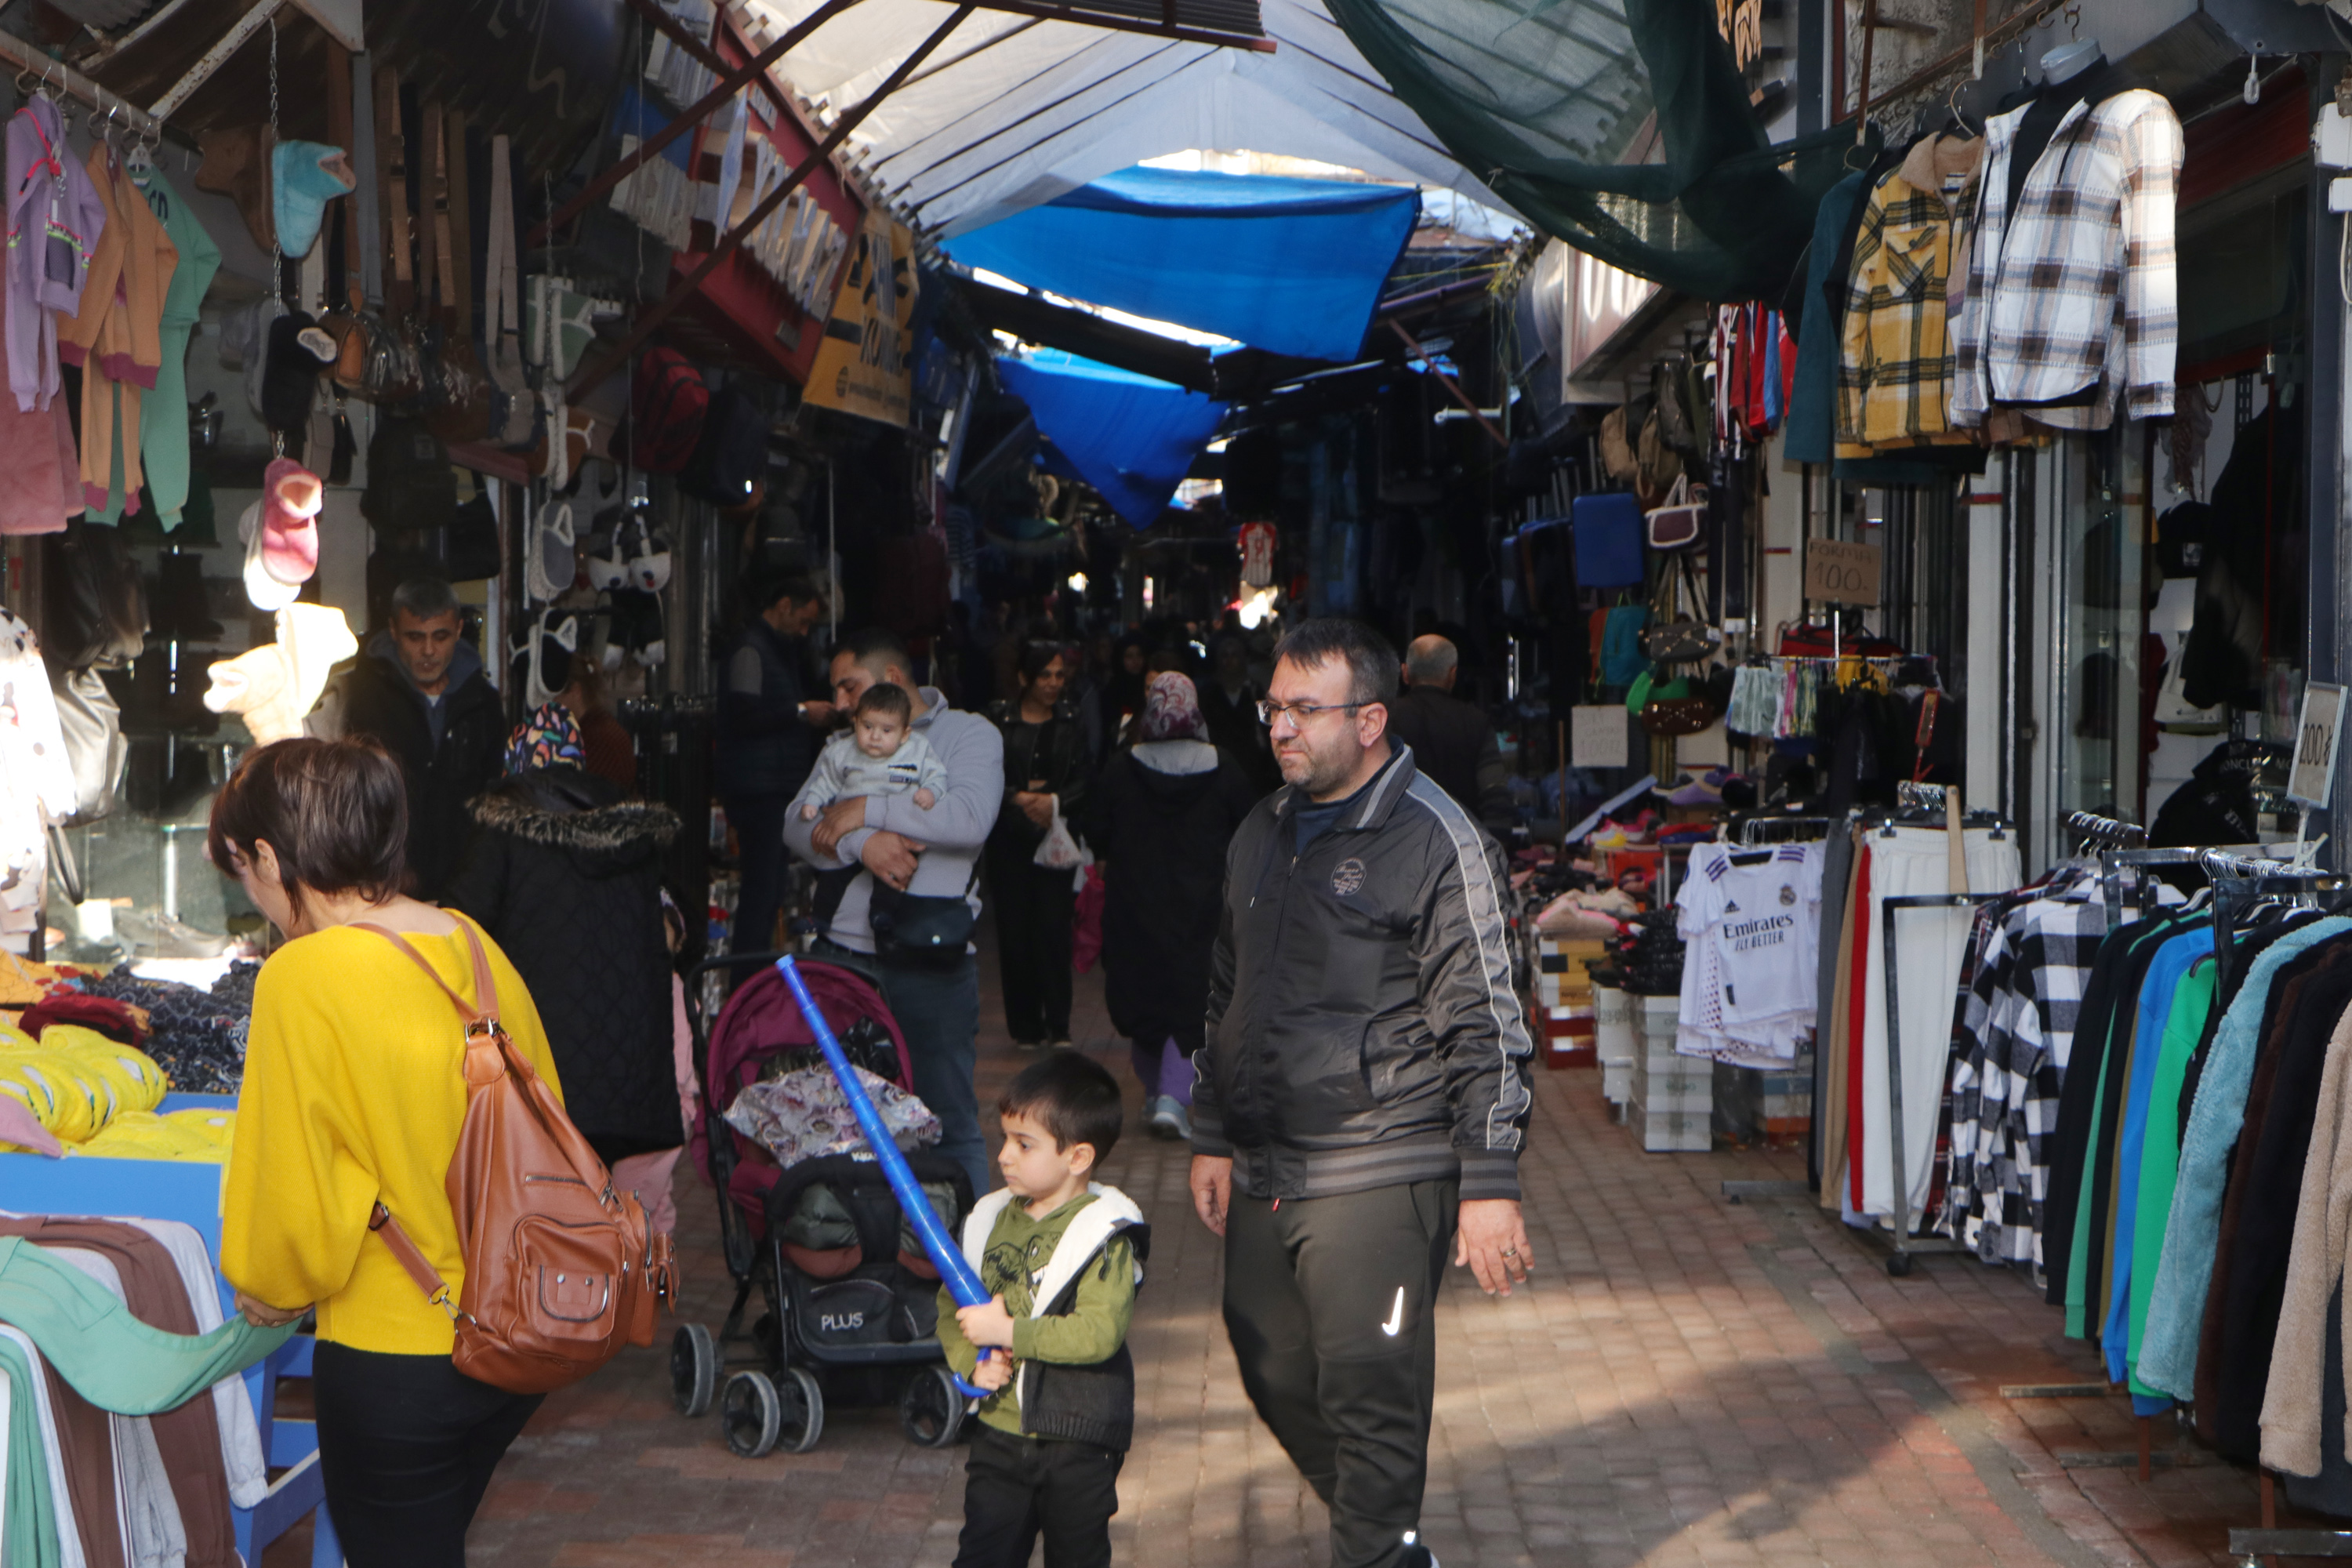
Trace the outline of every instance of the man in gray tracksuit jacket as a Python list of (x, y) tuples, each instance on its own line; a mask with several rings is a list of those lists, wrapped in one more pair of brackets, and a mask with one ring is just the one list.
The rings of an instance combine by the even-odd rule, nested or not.
[(1398, 659), (1378, 634), (1350, 622), (1318, 619), (1302, 624), (1279, 646), (1265, 712), (1286, 784), (1245, 818), (1227, 851), (1224, 904), (1213, 961), (1205, 1046), (1195, 1057), (1192, 1187), (1201, 1218), (1226, 1239), (1224, 1315), (1245, 1386), (1257, 1410), (1331, 1511), (1332, 1568), (1421, 1568), (1434, 1562), (1417, 1536), (1433, 1397), (1433, 1300), (1449, 1247), (1490, 1295), (1525, 1281), (1530, 1256), (1516, 1173), (1530, 1103), (1531, 1040), (1512, 985), (1502, 900), (1507, 881), (1499, 849), (1459, 805), (1416, 771), (1410, 750), (1386, 738), (1386, 704), (1395, 696)]

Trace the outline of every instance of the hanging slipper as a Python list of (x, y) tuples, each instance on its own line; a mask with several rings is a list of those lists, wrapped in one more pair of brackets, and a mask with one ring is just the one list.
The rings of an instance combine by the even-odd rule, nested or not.
[(272, 147), (270, 161), (272, 208), (279, 247), (286, 258), (306, 258), (318, 238), (329, 202), (351, 195), (356, 188), (356, 179), (343, 149), (312, 142), (283, 141)]
[(525, 676), (525, 700), (533, 710), (551, 701), (572, 683), (572, 658), (580, 643), (578, 617), (567, 615), (558, 621), (552, 608), (542, 610), (531, 623), (524, 641), (512, 650), (516, 663)]
[(268, 571), (264, 562), (263, 519), (264, 502), (256, 500), (241, 515), (238, 526), (239, 537), (246, 550), (242, 578), (249, 603), (257, 610), (272, 614), (297, 601), (302, 584), (284, 583)]
[(593, 530), (584, 544), (588, 586), (599, 592), (608, 592), (627, 587), (631, 582), (631, 573), (622, 537), (626, 525), (625, 514), (614, 509), (595, 513)]
[(526, 590), (532, 600), (544, 603), (555, 599), (571, 589), (577, 576), (577, 555), (571, 502), (560, 502), (541, 508), (534, 520), (526, 557)]
[(324, 488), (317, 476), (289, 458), (274, 458), (266, 470), (258, 546), (264, 568), (278, 582), (298, 587), (316, 573), (319, 557), (319, 535), (316, 520), (323, 505)]

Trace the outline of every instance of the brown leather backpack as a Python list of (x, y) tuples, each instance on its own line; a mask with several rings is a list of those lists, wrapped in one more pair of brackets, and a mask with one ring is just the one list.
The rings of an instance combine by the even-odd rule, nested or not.
[(496, 987), (481, 942), (469, 923), (459, 921), (471, 951), (479, 1008), (467, 1005), (403, 938), (380, 925), (358, 924), (398, 946), (449, 997), (463, 1020), (467, 1109), (446, 1181), (466, 1268), (460, 1299), (453, 1305), (445, 1281), (380, 1201), (369, 1223), (430, 1300), (452, 1313), (457, 1327), (454, 1365), (468, 1376), (516, 1394), (549, 1393), (590, 1374), (628, 1344), (652, 1343), (656, 1301), (669, 1300), (674, 1281), (670, 1237), (652, 1232), (637, 1195), (614, 1192), (605, 1167), (499, 1023)]

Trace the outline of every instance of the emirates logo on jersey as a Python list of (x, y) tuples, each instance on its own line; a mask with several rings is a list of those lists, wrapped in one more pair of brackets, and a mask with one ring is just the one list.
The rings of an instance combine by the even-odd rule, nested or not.
[(1360, 859), (1350, 858), (1339, 864), (1334, 869), (1330, 885), (1335, 895), (1341, 897), (1350, 897), (1360, 890), (1365, 882), (1367, 875), (1366, 867)]

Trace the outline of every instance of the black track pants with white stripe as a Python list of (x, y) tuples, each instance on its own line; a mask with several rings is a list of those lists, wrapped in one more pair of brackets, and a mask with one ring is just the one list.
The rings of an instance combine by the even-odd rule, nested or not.
[(1459, 1184), (1445, 1179), (1384, 1187), (1344, 1195), (1275, 1203), (1234, 1193), (1227, 1222), (1223, 1312), (1244, 1385), (1257, 1411), (1331, 1512), (1331, 1568), (1390, 1568), (1419, 1524), (1433, 1409), (1435, 1339), (1432, 1308), (1455, 1230)]

